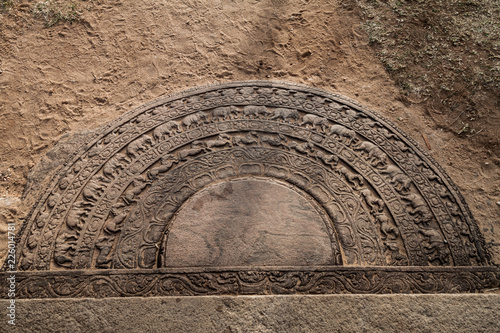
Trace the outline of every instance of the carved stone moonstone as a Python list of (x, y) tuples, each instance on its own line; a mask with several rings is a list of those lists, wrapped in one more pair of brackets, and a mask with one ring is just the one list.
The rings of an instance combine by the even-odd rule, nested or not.
[(23, 225), (18, 242), (17, 260), (19, 297), (81, 297), (236, 294), (325, 293), (472, 292), (500, 285), (500, 272), (492, 266), (481, 234), (463, 198), (448, 176), (416, 143), (388, 121), (341, 96), (298, 85), (270, 82), (251, 81), (208, 86), (159, 99), (129, 113), (100, 129), (81, 146), (56, 173)]

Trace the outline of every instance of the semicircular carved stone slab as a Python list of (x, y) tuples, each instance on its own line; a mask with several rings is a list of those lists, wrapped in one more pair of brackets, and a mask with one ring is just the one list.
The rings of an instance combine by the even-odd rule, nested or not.
[(216, 267), (239, 266), (301, 266), (336, 265), (337, 252), (336, 239), (332, 239), (328, 229), (331, 224), (324, 212), (310, 197), (285, 183), (267, 178), (252, 178), (237, 178), (230, 181), (212, 184), (192, 196), (171, 221), (172, 227), (164, 238), (163, 251), (159, 266), (166, 267)]
[[(173, 267), (195, 267), (217, 269), (214, 278), (228, 266), (245, 266), (240, 272), (247, 272), (249, 267), (286, 266), (315, 275), (321, 266), (329, 266), (326, 276), (347, 274), (346, 267), (360, 267), (370, 272), (369, 267), (387, 267), (402, 280), (410, 271), (391, 269), (396, 266), (418, 266), (431, 274), (444, 274), (447, 291), (453, 291), (453, 283), (458, 284), (464, 267), (488, 267), (490, 258), (476, 223), (457, 188), (439, 165), (410, 138), (385, 119), (340, 96), (304, 86), (272, 82), (250, 81), (204, 87), (156, 100), (103, 127), (71, 157), (54, 177), (24, 223), (18, 245), (18, 271), (49, 271), (62, 280), (72, 271), (87, 271), (100, 276), (110, 276), (124, 270), (142, 269), (139, 279), (147, 279), (143, 269), (158, 273)], [(172, 283), (204, 274), (177, 270), (160, 283)], [(286, 283), (262, 268), (267, 283)], [(25, 272), (25, 283), (36, 283), (36, 278)], [(472, 282), (468, 290), (481, 288)], [(498, 271), (490, 274), (498, 282)], [(386, 285), (376, 290), (393, 290)], [(451, 268), (461, 266), (461, 274)], [(262, 281), (245, 275), (252, 282)], [(288, 267), (285, 276), (293, 275)], [(418, 286), (412, 274), (411, 283)]]

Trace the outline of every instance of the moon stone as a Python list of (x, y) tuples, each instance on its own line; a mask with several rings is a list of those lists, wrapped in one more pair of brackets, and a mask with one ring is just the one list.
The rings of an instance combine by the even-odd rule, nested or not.
[[(473, 292), (500, 287), (500, 271), (493, 265), (486, 243), (464, 199), (445, 171), (417, 143), (387, 120), (353, 101), (333, 93), (299, 85), (266, 81), (247, 81), (207, 86), (160, 98), (132, 111), (79, 139), (72, 154), (50, 174), (34, 178), (46, 179), (39, 191), (28, 191), (26, 205), (33, 205), (15, 239), (15, 260), (8, 258), (4, 263), (0, 278), (6, 279), (16, 270), (16, 298), (269, 294), (398, 293)], [(8, 294), (8, 284), (0, 284), (0, 295)], [(54, 151), (67, 151), (65, 143)]]

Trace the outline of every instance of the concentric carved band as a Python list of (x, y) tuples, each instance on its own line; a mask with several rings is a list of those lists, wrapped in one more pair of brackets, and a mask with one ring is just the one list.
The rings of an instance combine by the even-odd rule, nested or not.
[[(124, 116), (101, 129), (81, 147), (56, 174), (24, 224), (19, 244), (18, 269), (22, 271), (160, 268), (165, 245), (163, 241), (169, 232), (172, 218), (186, 200), (213, 182), (245, 177), (277, 178), (307, 193), (324, 211), (337, 264), (347, 266), (485, 266), (490, 259), (476, 224), (457, 188), (439, 166), (408, 137), (383, 118), (340, 96), (301, 86), (269, 82), (239, 82), (201, 88), (157, 100)], [(408, 271), (393, 271), (402, 276)]]

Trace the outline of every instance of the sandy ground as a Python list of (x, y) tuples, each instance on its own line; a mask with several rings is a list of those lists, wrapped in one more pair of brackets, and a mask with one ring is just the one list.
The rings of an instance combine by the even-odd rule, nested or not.
[[(82, 22), (61, 23), (49, 28), (31, 17), (29, 9), (33, 1), (21, 1), (21, 10), (14, 15), (0, 14), (0, 209), (0, 243), (6, 244), (6, 222), (13, 221), (27, 213), (20, 203), (29, 172), (56, 143), (67, 134), (95, 128), (156, 97), (199, 85), (236, 80), (271, 79), (305, 84), (347, 96), (390, 119), (426, 148), (423, 135), (431, 147), (430, 152), (444, 168), (462, 191), (492, 251), (496, 262), (500, 262), (500, 162), (487, 147), (474, 145), (468, 138), (438, 128), (420, 104), (403, 105), (399, 89), (390, 78), (368, 44), (368, 38), (355, 11), (338, 1), (234, 0), (178, 0), (160, 1), (116, 0), (112, 1), (94, 1), (89, 9), (82, 11)], [(0, 259), (6, 255), (1, 246)]]

